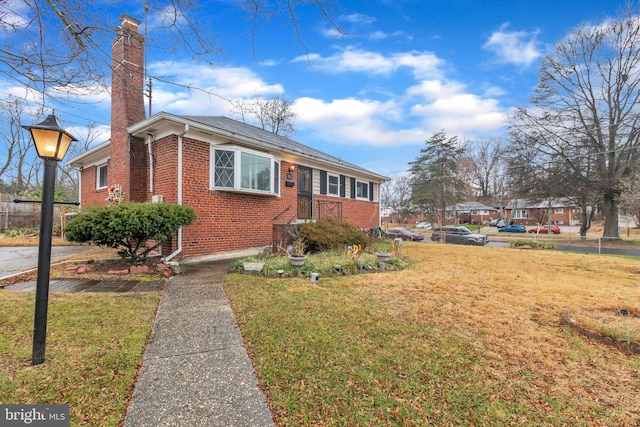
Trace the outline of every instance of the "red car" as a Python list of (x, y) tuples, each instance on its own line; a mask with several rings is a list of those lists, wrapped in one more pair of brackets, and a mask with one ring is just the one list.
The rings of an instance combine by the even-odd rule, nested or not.
[[(547, 226), (544, 227), (536, 228), (529, 229), (528, 232), (531, 233), (548, 234), (549, 230)], [(558, 226), (555, 225), (551, 227), (551, 232), (554, 234), (560, 234), (561, 230)]]

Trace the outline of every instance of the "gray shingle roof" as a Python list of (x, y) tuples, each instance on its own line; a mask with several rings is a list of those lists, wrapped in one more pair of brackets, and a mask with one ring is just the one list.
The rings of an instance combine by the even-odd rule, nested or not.
[[(202, 124), (210, 127), (215, 128), (241, 136), (259, 141), (273, 146), (278, 149), (289, 152), (315, 158), (322, 161), (341, 165), (353, 170), (371, 175), (373, 172), (351, 163), (345, 161), (341, 159), (310, 147), (288, 138), (223, 116), (198, 116), (178, 115), (182, 119)], [(380, 178), (385, 178), (385, 177), (379, 174)]]

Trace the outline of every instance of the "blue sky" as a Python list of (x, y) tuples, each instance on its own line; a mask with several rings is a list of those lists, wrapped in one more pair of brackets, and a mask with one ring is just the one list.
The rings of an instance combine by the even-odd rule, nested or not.
[[(537, 83), (538, 62), (558, 41), (579, 24), (600, 21), (614, 15), (625, 2), (613, 0), (577, 0), (551, 1), (393, 0), (343, 1), (333, 17), (345, 34), (337, 35), (316, 7), (304, 6), (298, 10), (298, 24), (305, 47), (298, 42), (291, 26), (277, 19), (259, 23), (255, 45), (250, 39), (251, 25), (234, 1), (206, 1), (199, 21), (207, 24), (220, 39), (224, 54), (214, 66), (195, 62), (186, 54), (177, 53), (169, 57), (150, 50), (147, 59), (149, 73), (186, 86), (202, 88), (214, 95), (176, 85), (154, 82), (153, 113), (164, 111), (176, 114), (230, 115), (230, 99), (283, 95), (294, 104), (297, 115), (295, 140), (390, 177), (406, 170), (430, 135), (442, 129), (449, 135), (471, 140), (505, 136), (505, 117), (514, 106), (527, 104)], [(92, 105), (73, 108), (67, 105), (56, 111), (64, 125), (75, 127), (80, 134), (83, 120), (95, 120), (108, 132), (110, 99), (106, 95), (96, 96)], [(144, 20), (141, 2), (114, 2), (114, 27), (121, 12)]]

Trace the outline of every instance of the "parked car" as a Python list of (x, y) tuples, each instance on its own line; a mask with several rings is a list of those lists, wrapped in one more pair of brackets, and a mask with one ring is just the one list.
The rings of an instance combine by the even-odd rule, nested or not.
[(431, 229), (432, 227), (431, 223), (429, 222), (422, 222), (418, 224), (417, 224), (416, 228), (419, 229)]
[[(548, 234), (549, 230), (547, 226), (543, 226), (545, 227), (536, 228), (532, 228), (527, 231), (530, 233)], [(558, 226), (555, 225), (551, 227), (551, 232), (554, 234), (560, 234), (561, 230)]]
[(386, 231), (386, 235), (390, 238), (400, 238), (403, 240), (415, 241), (419, 241), (424, 240), (424, 235), (407, 229), (405, 228), (399, 227), (397, 228), (392, 228)]
[(509, 225), (498, 229), (499, 232), (507, 232), (520, 233), (524, 233), (526, 232), (526, 228), (524, 226), (520, 225)]
[(451, 243), (471, 245), (486, 245), (488, 240), (486, 235), (473, 233), (467, 228), (463, 226), (445, 226), (441, 227), (438, 227), (434, 229), (431, 236), (431, 240), (437, 242), (442, 241), (445, 243)]
[(496, 217), (498, 218), (494, 218), (489, 221), (489, 226), (498, 226), (499, 222), (501, 225), (502, 228), (505, 225), (504, 220), (500, 217)]

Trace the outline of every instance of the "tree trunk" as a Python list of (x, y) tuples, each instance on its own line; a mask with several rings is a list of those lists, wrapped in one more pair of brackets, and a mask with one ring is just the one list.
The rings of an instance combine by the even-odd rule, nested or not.
[(604, 210), (604, 220), (605, 218), (604, 226), (603, 237), (610, 238), (619, 238), (618, 223), (618, 208), (615, 196), (609, 193), (605, 193), (603, 202)]

